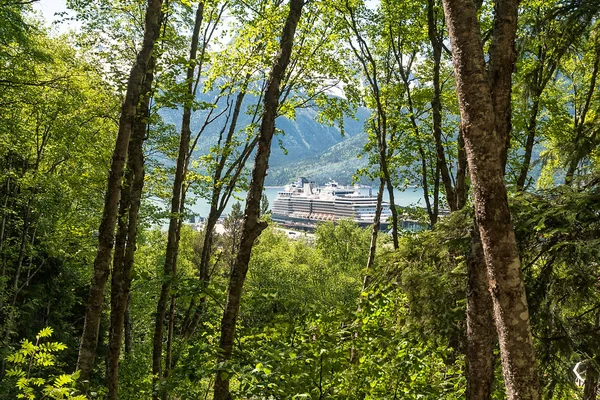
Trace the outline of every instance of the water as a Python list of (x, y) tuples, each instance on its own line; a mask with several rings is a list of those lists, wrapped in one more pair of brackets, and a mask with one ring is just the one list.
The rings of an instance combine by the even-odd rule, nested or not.
[[(403, 191), (396, 189), (394, 191), (394, 197), (396, 205), (403, 206), (417, 205), (424, 206), (423, 192), (422, 188), (408, 188)], [(205, 217), (207, 216), (210, 210), (210, 204), (204, 199), (199, 199), (191, 208), (193, 212), (200, 216)], [(269, 202), (269, 209), (270, 209), (277, 194), (284, 187), (265, 187), (264, 192), (266, 195)], [(247, 192), (243, 191), (234, 195), (241, 200), (232, 199), (231, 198), (223, 214), (227, 215), (231, 210), (232, 205), (238, 200), (242, 205), (242, 211)], [(369, 194), (369, 188), (361, 188), (360, 192), (365, 195)], [(387, 191), (384, 191), (384, 200), (389, 202), (389, 197)], [(375, 188), (370, 190), (374, 196), (377, 193)]]

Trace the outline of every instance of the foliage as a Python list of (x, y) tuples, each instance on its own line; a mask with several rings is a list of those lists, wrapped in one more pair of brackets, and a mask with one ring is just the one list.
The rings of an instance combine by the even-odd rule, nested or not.
[(32, 376), (32, 372), (40, 372), (56, 364), (56, 353), (65, 349), (65, 344), (58, 342), (40, 342), (41, 339), (49, 338), (53, 332), (53, 328), (47, 327), (38, 332), (35, 344), (26, 339), (22, 341), (21, 349), (7, 356), (7, 361), (14, 366), (6, 371), (6, 377), (17, 379), (15, 385), (18, 390), (17, 398), (33, 400), (37, 398), (83, 400), (88, 398), (83, 395), (78, 395), (75, 389), (75, 384), (79, 373), (63, 374), (49, 378)]
[[(0, 352), (10, 367), (0, 381), (0, 398), (85, 398), (73, 392), (77, 375), (60, 372), (75, 365), (107, 176), (124, 81), (141, 43), (145, 1), (69, 1), (82, 30), (54, 38), (32, 16), (29, 2), (0, 2), (0, 200)], [(461, 211), (440, 219), (431, 231), (403, 232), (398, 249), (392, 252), (387, 235), (381, 234), (369, 285), (362, 290), (371, 234), (348, 221), (320, 225), (314, 235), (299, 233), (294, 240), (273, 226), (255, 242), (242, 302), (233, 359), (225, 367), (232, 376), (232, 392), (238, 398), (456, 399), (465, 397), (465, 295), (473, 216), (469, 204)], [(166, 18), (158, 45), (155, 87), (146, 145), (146, 182), (127, 317), (131, 344), (121, 359), (119, 399), (149, 398), (163, 385), (174, 398), (205, 398), (211, 388), (227, 284), (240, 239), (244, 208), (238, 202), (216, 231), (209, 252), (210, 285), (199, 284), (199, 262), (205, 235), (183, 225), (174, 288), (174, 327), (172, 371), (153, 388), (151, 362), (154, 313), (163, 276), (165, 239), (160, 201), (169, 201), (173, 160), (177, 155), (180, 108), (190, 104), (196, 150), (189, 153), (188, 206), (198, 197), (210, 200), (220, 189), (219, 206), (228, 202), (227, 189), (244, 190), (245, 161), (251, 158), (268, 67), (276, 56), (285, 11), (281, 0), (206, 1), (202, 33), (203, 53), (192, 61), (187, 56), (197, 1), (165, 1)], [(547, 399), (566, 399), (582, 395), (570, 371), (577, 362), (600, 369), (599, 292), (600, 227), (598, 161), (600, 40), (597, 5), (592, 1), (528, 1), (522, 1), (513, 92), (512, 141), (505, 180), (513, 185), (525, 163), (525, 149), (533, 138), (532, 158), (525, 192), (509, 196), (527, 291), (535, 345)], [(298, 29), (292, 64), (280, 90), (279, 146), (296, 141), (290, 149), (316, 153), (314, 145), (345, 132), (350, 139), (302, 164), (328, 178), (333, 163), (349, 177), (363, 161), (349, 160), (362, 149), (371, 166), (360, 171), (370, 178), (379, 178), (379, 163), (387, 161), (393, 186), (428, 185), (431, 203), (444, 193), (433, 134), (434, 78), (439, 71), (442, 143), (454, 185), (456, 181), (460, 123), (443, 13), (439, 2), (337, 1), (308, 1)], [(104, 315), (91, 391), (102, 394), (107, 323)], [(193, 299), (207, 297), (197, 330), (188, 337), (179, 332), (184, 319), (195, 312)], [(196, 66), (198, 97), (190, 98), (183, 74), (190, 65)], [(438, 66), (428, 32), (429, 10), (442, 45)], [(483, 2), (480, 14), (485, 39), (492, 30), (492, 2)], [(424, 222), (430, 215), (422, 207), (399, 210), (403, 218)], [(244, 92), (238, 125), (232, 126), (235, 99)], [(388, 149), (382, 159), (377, 134), (385, 126)], [(493, 398), (503, 398), (502, 378), (497, 367)], [(324, 136), (312, 131), (316, 123), (332, 127)], [(357, 121), (348, 133), (349, 119), (358, 110)], [(52, 331), (53, 326), (60, 341), (48, 341)], [(287, 165), (285, 177), (300, 171)], [(17, 339), (36, 335), (36, 343)], [(292, 128), (303, 132), (284, 137)]]

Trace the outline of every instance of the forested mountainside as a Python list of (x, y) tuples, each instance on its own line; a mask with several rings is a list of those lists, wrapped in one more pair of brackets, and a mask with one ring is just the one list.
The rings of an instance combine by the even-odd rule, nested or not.
[[(352, 117), (348, 116), (343, 118), (343, 128), (340, 128), (339, 123), (332, 126), (318, 121), (318, 111), (314, 107), (300, 108), (296, 110), (293, 119), (282, 117), (278, 119), (276, 124), (278, 131), (276, 139), (272, 144), (272, 152), (269, 164), (269, 173), (266, 179), (266, 185), (275, 186), (285, 185), (293, 181), (299, 176), (308, 176), (318, 182), (327, 182), (330, 178), (345, 184), (351, 184), (354, 173), (359, 169), (367, 167), (367, 158), (358, 159), (368, 139), (365, 130), (365, 123), (370, 113), (366, 108), (360, 107)], [(226, 115), (221, 115), (205, 132), (195, 151), (196, 156), (208, 154), (212, 146), (216, 145), (220, 129), (225, 123)], [(166, 124), (171, 124), (179, 130), (181, 125), (180, 110), (164, 109), (159, 112)], [(194, 114), (191, 125), (193, 131), (201, 129), (208, 110)], [(218, 93), (197, 94), (197, 101), (207, 103), (213, 102)], [(251, 116), (246, 112), (240, 116), (239, 122), (242, 126), (250, 122)], [(243, 102), (242, 109), (247, 111), (256, 102), (256, 98)], [(217, 103), (215, 114), (222, 112), (226, 107), (223, 100)]]
[[(54, 30), (36, 10), (57, 6), (52, 0), (0, 1), (0, 399), (142, 399), (163, 400), (300, 399), (597, 400), (600, 377), (600, 7), (598, 0), (439, 0), (417, 1), (309, 0), (127, 0), (65, 1)], [(374, 183), (373, 196), (301, 196), (298, 189), (269, 214), (264, 185), (283, 184), (303, 174), (316, 181), (361, 179)], [(424, 208), (396, 206), (394, 191), (408, 184), (421, 186)], [(188, 223), (199, 197), (210, 207), (201, 223)], [(273, 221), (299, 221), (282, 227)]]

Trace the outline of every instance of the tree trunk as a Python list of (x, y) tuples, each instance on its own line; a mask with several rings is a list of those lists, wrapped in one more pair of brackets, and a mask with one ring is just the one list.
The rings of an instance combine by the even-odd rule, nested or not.
[(467, 317), (467, 351), (466, 356), (467, 378), (467, 385), (466, 400), (486, 400), (490, 399), (494, 373), (494, 359), (493, 350), (496, 337), (494, 329), (492, 310), (493, 308), (491, 296), (489, 290), (488, 278), (483, 249), (477, 226), (474, 226), (471, 236), (471, 255), (468, 261)]
[[(390, 209), (392, 216), (392, 233), (393, 245), (395, 251), (399, 248), (398, 230), (398, 212), (395, 203), (394, 190), (386, 160), (382, 160), (386, 165), (384, 170), (385, 180), (386, 185), (389, 197)], [(379, 225), (380, 221), (377, 222)]]
[[(583, 400), (596, 400), (597, 398), (598, 385), (600, 376), (598, 369), (597, 360), (595, 357), (591, 357), (591, 358), (587, 360), (585, 379), (584, 387)], [(595, 320), (595, 326), (597, 329), (600, 325), (600, 313), (596, 313)]]
[[(175, 317), (176, 295), (171, 293), (168, 318), (168, 322), (167, 341), (166, 345), (165, 366), (162, 378), (166, 380), (170, 376), (171, 370), (173, 366), (173, 336), (175, 325)], [(164, 390), (161, 394), (162, 400), (168, 400), (168, 392)]]
[[(386, 181), (380, 177), (380, 183), (377, 195), (377, 203), (375, 216), (372, 229), (369, 252), (367, 263), (365, 270), (361, 292), (364, 292), (369, 286), (371, 279), (371, 275), (374, 263), (377, 245), (377, 239), (379, 230), (382, 207), (382, 201)], [(358, 352), (355, 346), (353, 344), (350, 350), (350, 363), (354, 364), (358, 362)], [(359, 302), (357, 313), (361, 312), (364, 299), (361, 294)], [(356, 341), (360, 337), (357, 329), (353, 334), (353, 340)]]
[(469, 190), (467, 183), (467, 169), (468, 171), (467, 158), (464, 143), (463, 131), (461, 126), (458, 138), (457, 147), (457, 165), (455, 193), (456, 197), (457, 207), (460, 211), (466, 204)]
[(130, 355), (132, 351), (133, 341), (133, 322), (131, 318), (131, 294), (130, 294), (127, 301), (127, 305), (125, 315), (124, 329), (125, 333), (124, 332), (125, 337), (124, 341), (125, 345), (125, 354)]
[(380, 178), (380, 183), (377, 196), (377, 200), (376, 211), (372, 229), (370, 244), (369, 254), (366, 267), (365, 269), (366, 271), (363, 283), (363, 290), (368, 286), (370, 279), (370, 274), (372, 270), (375, 258), (376, 249), (377, 245), (377, 238), (379, 230), (380, 224), (380, 219), (382, 208), (382, 201), (385, 184), (385, 180), (382, 178)]
[(524, 160), (518, 177), (516, 183), (517, 190), (521, 191), (525, 189), (528, 174), (531, 163), (531, 158), (535, 141), (537, 122), (537, 117), (539, 109), (539, 99), (540, 93), (534, 93), (534, 100), (530, 110), (531, 114), (527, 126), (527, 138), (525, 148)]
[(434, 93), (431, 101), (433, 126), (433, 135), (435, 143), (437, 160), (438, 161), (442, 182), (444, 186), (447, 202), (451, 212), (458, 210), (457, 200), (444, 149), (442, 139), (442, 111), (440, 78), (441, 60), (443, 41), (439, 36), (435, 16), (435, 0), (428, 0), (427, 8), (428, 30), (428, 34), (433, 52), (433, 85)]
[(260, 202), (269, 159), (272, 139), (275, 129), (275, 121), (279, 104), (280, 84), (290, 60), (295, 32), (299, 21), (304, 4), (304, 0), (290, 0), (289, 11), (281, 37), (280, 44), (280, 50), (272, 69), (265, 94), (261, 125), (259, 131), (258, 147), (256, 155), (246, 202), (245, 213), (239, 250), (233, 266), (228, 289), (227, 300), (221, 324), (221, 335), (219, 345), (219, 355), (214, 387), (214, 400), (227, 400), (232, 398), (229, 390), (229, 371), (223, 369), (223, 365), (231, 359), (236, 325), (242, 291), (254, 242), (267, 225), (264, 221), (259, 221)]
[(506, 145), (510, 128), (510, 94), (511, 74), (514, 67), (514, 38), (517, 26), (518, 0), (497, 1), (490, 57), (489, 75), (486, 68), (477, 13), (472, 0), (443, 0), (452, 46), (455, 73), (465, 142), (473, 190), (476, 219), (482, 241), (492, 295), (495, 319), (499, 340), (507, 397), (512, 400), (540, 399), (541, 395), (532, 341), (526, 295), (520, 268), (520, 261), (514, 233), (510, 219), (506, 189), (504, 182), (504, 169), (506, 161)]
[(494, 114), (496, 136), (499, 140), (498, 145), (501, 152), (502, 172), (504, 173), (507, 161), (508, 149), (510, 145), (511, 115), (512, 74), (515, 66), (516, 56), (515, 39), (516, 35), (519, 0), (503, 0), (494, 2), (495, 14), (489, 51), (488, 73), (487, 73)]
[(127, 168), (120, 201), (117, 236), (116, 238), (111, 285), (111, 307), (108, 354), (106, 366), (106, 379), (108, 390), (108, 399), (116, 400), (118, 396), (118, 369), (123, 336), (126, 312), (130, 295), (131, 277), (136, 246), (138, 218), (144, 181), (144, 162), (143, 145), (147, 130), (148, 119), (150, 112), (150, 100), (154, 74), (154, 57), (151, 57), (141, 91), (139, 109), (135, 119), (128, 150)]
[(569, 160), (565, 178), (565, 184), (569, 185), (572, 183), (574, 176), (579, 164), (592, 149), (589, 148), (586, 150), (583, 140), (585, 133), (585, 128), (586, 118), (591, 105), (594, 92), (597, 88), (596, 83), (600, 69), (600, 34), (596, 36), (595, 51), (595, 59), (591, 78), (585, 100), (578, 119), (576, 119), (575, 130), (576, 134), (573, 143), (573, 151)]
[(433, 228), (437, 222), (437, 214), (434, 209), (431, 203), (429, 187), (428, 181), (428, 177), (427, 158), (421, 142), (418, 145), (419, 152), (421, 159), (421, 182), (423, 187), (424, 199), (426, 205), (426, 209), (430, 222), (431, 228)]
[(597, 400), (597, 391), (598, 387), (599, 375), (598, 371), (592, 360), (590, 360), (588, 365), (587, 365), (585, 378), (584, 391), (582, 400)]
[[(228, 174), (232, 170), (227, 170), (225, 176), (229, 178), (226, 191), (223, 194), (223, 173), (229, 153), (228, 149), (232, 146), (237, 124), (249, 81), (251, 76), (247, 74), (244, 84), (241, 88), (237, 96), (232, 115), (232, 119), (226, 136), (223, 145), (223, 150), (213, 175), (213, 180), (214, 184), (212, 189), (211, 206), (207, 219), (199, 267), (199, 277), (202, 287), (203, 292), (200, 296), (200, 300), (193, 298), (192, 300), (182, 327), (182, 333), (184, 337), (189, 337), (194, 333), (198, 326), (204, 313), (206, 305), (206, 291), (210, 282), (210, 276), (209, 267), (213, 238), (213, 230), (218, 220), (222, 214), (232, 191), (231, 188), (235, 187), (239, 174)], [(232, 163), (241, 167), (245, 162), (245, 151)], [(222, 135), (219, 140), (219, 145), (221, 142)]]
[[(176, 275), (176, 267), (182, 217), (185, 200), (184, 182), (187, 168), (191, 131), (190, 125), (191, 117), (191, 104), (195, 95), (194, 75), (195, 76), (200, 28), (203, 20), (204, 3), (202, 0), (197, 8), (190, 52), (190, 64), (187, 70), (186, 80), (188, 85), (187, 90), (188, 97), (183, 113), (179, 149), (172, 192), (171, 206), (164, 267), (164, 274), (155, 319), (155, 327), (153, 341), (152, 364), (153, 383), (156, 384), (163, 375), (162, 370), (162, 347), (165, 316), (171, 287)], [(152, 399), (158, 399), (156, 392)]]
[(99, 326), (104, 300), (104, 294), (109, 272), (119, 200), (121, 193), (121, 184), (129, 142), (139, 102), (142, 83), (160, 30), (162, 0), (149, 0), (146, 12), (144, 37), (142, 47), (137, 56), (136, 61), (130, 73), (125, 98), (122, 105), (117, 138), (112, 158), (102, 219), (99, 229), (99, 245), (94, 263), (82, 337), (80, 345), (77, 367), (80, 372), (80, 382), (89, 381), (95, 360)]

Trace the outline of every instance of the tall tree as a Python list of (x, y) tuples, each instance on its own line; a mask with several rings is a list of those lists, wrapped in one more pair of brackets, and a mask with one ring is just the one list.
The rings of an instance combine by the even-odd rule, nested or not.
[[(186, 190), (185, 183), (189, 162), (190, 155), (191, 123), (192, 107), (194, 103), (208, 41), (214, 32), (208, 23), (203, 39), (200, 57), (198, 55), (200, 32), (204, 18), (205, 1), (201, 0), (198, 5), (196, 10), (192, 34), (186, 78), (186, 88), (178, 153), (172, 191), (171, 202), (164, 267), (164, 280), (161, 286), (160, 295), (157, 305), (153, 343), (152, 366), (153, 382), (157, 382), (169, 373), (170, 365), (170, 348), (168, 348), (164, 372), (162, 368), (164, 325), (169, 297), (171, 302), (171, 309), (174, 308), (175, 297), (170, 292), (176, 275), (177, 255), (179, 247), (180, 233), (185, 205)], [(170, 315), (169, 328), (169, 338), (172, 338), (172, 326), (173, 315)], [(158, 393), (152, 396), (158, 400)], [(164, 391), (161, 397), (167, 396)]]
[(145, 25), (143, 44), (130, 73), (125, 96), (122, 105), (117, 138), (112, 158), (102, 219), (99, 229), (98, 248), (94, 264), (82, 338), (80, 346), (77, 367), (81, 372), (82, 381), (89, 380), (95, 360), (101, 314), (103, 308), (105, 287), (109, 275), (115, 228), (125, 163), (130, 139), (138, 109), (143, 80), (148, 69), (149, 62), (159, 35), (162, 15), (162, 0), (150, 0), (146, 8)]
[[(370, 91), (369, 96), (372, 100), (375, 111), (369, 128), (374, 132), (376, 141), (377, 162), (379, 166), (379, 183), (384, 185), (387, 190), (391, 205), (392, 221), (392, 235), (394, 248), (398, 249), (398, 214), (394, 204), (394, 187), (392, 181), (392, 173), (389, 166), (390, 152), (387, 141), (394, 140), (395, 131), (389, 129), (388, 118), (389, 109), (388, 100), (384, 93), (390, 83), (391, 73), (386, 66), (390, 63), (380, 62), (377, 58), (376, 51), (377, 41), (365, 26), (375, 26), (374, 16), (369, 14), (364, 5), (356, 7), (346, 1), (341, 13), (345, 21), (345, 28), (348, 32), (348, 43), (360, 65), (367, 82)], [(379, 219), (382, 207), (382, 195), (378, 197), (373, 228), (372, 251), (377, 250), (375, 245), (379, 228)], [(369, 259), (374, 259), (374, 252)]]
[(522, 156), (517, 157), (519, 162), (513, 167), (515, 183), (518, 190), (525, 190), (530, 184), (530, 172), (534, 164), (533, 155), (534, 145), (542, 139), (544, 131), (552, 129), (553, 118), (545, 118), (545, 114), (556, 98), (547, 92), (552, 89), (552, 81), (557, 79), (556, 75), (561, 69), (565, 56), (581, 47), (594, 16), (594, 12), (579, 13), (575, 10), (562, 10), (558, 2), (549, 2), (542, 5), (524, 2), (524, 11), (520, 21), (520, 34), (518, 39), (519, 55), (515, 85), (516, 89), (514, 118), (515, 126), (511, 145), (513, 151), (522, 152)]
[(515, 236), (511, 222), (504, 177), (504, 171), (510, 128), (510, 112), (511, 76), (516, 58), (514, 43), (517, 25), (518, 0), (502, 0), (495, 3), (494, 23), (487, 70), (476, 6), (472, 0), (443, 0), (444, 7), (451, 40), (461, 117), (473, 191), (476, 219), (482, 243), (488, 272), (507, 394), (509, 399), (540, 399), (541, 395), (531, 333), (527, 300), (520, 268), (520, 261)]
[(143, 146), (149, 123), (151, 95), (154, 76), (155, 56), (152, 56), (142, 85), (138, 113), (135, 117), (127, 157), (127, 164), (120, 201), (111, 282), (111, 306), (108, 351), (106, 366), (106, 379), (109, 399), (118, 399), (118, 371), (125, 324), (126, 311), (130, 296), (131, 279), (137, 238), (138, 220), (144, 183), (144, 151)]
[(241, 236), (238, 252), (231, 273), (227, 296), (227, 300), (221, 323), (221, 334), (219, 344), (218, 368), (216, 372), (214, 388), (214, 400), (226, 400), (231, 399), (228, 371), (223, 370), (224, 363), (231, 359), (237, 319), (242, 291), (254, 242), (267, 225), (264, 221), (259, 221), (260, 207), (260, 202), (270, 154), (272, 138), (275, 132), (275, 121), (278, 111), (281, 81), (285, 76), (288, 65), (290, 61), (295, 34), (305, 1), (301, 0), (291, 0), (289, 4), (289, 12), (282, 33), (280, 41), (280, 49), (270, 74), (265, 94), (261, 124), (259, 131), (258, 146), (247, 197)]

